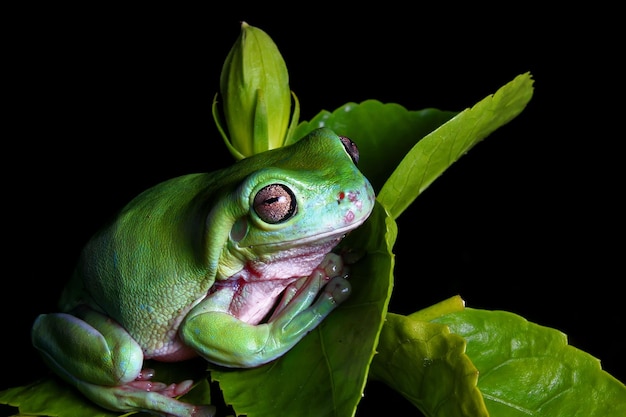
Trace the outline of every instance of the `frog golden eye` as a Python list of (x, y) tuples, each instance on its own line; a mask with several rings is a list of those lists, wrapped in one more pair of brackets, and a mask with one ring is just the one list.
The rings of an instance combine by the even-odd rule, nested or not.
[(348, 154), (349, 154), (355, 165), (358, 164), (359, 158), (359, 151), (357, 146), (356, 143), (347, 137), (343, 136), (339, 136), (339, 137), (345, 148)]
[(254, 210), (262, 220), (270, 224), (275, 224), (283, 222), (294, 216), (297, 208), (296, 199), (292, 191), (286, 186), (282, 184), (271, 184), (261, 189), (255, 196), (253, 206)]

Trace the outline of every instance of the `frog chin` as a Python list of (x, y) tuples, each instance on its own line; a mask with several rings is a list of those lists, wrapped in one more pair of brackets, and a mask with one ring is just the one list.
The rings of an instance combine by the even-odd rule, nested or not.
[(343, 232), (339, 234), (335, 233), (323, 235), (321, 239), (313, 241), (307, 240), (306, 244), (293, 246), (273, 253), (260, 256), (256, 259), (248, 261), (240, 271), (227, 279), (218, 281), (213, 285), (211, 297), (216, 297), (227, 302), (217, 303), (225, 306), (227, 312), (241, 320), (251, 324), (257, 324), (263, 321), (274, 308), (281, 298), (287, 287), (302, 278), (311, 275), (315, 269), (319, 267), (326, 256), (346, 236)]

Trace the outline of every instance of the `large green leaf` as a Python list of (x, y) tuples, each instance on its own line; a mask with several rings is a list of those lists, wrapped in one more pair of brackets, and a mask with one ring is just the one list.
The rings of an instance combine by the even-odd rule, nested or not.
[(309, 121), (303, 121), (297, 127), (292, 138), (298, 139), (304, 137), (308, 133), (316, 128), (325, 126), (330, 128), (338, 134), (348, 137), (356, 142), (360, 152), (359, 168), (368, 177), (377, 193), (396, 167), (416, 142), (454, 116), (456, 112), (427, 109), (416, 111), (410, 111), (398, 104), (392, 103), (382, 103), (376, 100), (366, 100), (359, 104), (351, 102), (346, 104), (331, 112), (324, 110)]
[(454, 162), (485, 137), (517, 116), (526, 106), (533, 94), (531, 73), (524, 73), (502, 87), (494, 94), (487, 97), (472, 107), (465, 110), (423, 138), (412, 148), (393, 172), (378, 194), (378, 199), (389, 211), (394, 218), (398, 217), (414, 200), (420, 194)]
[(286, 355), (267, 365), (249, 370), (212, 371), (212, 379), (219, 381), (226, 402), (232, 405), (238, 414), (245, 414), (249, 417), (285, 415), (302, 417), (311, 416), (337, 416), (346, 417), (354, 415), (366, 382), (369, 368), (386, 312), (392, 286), (393, 257), (391, 251), (397, 232), (395, 222), (378, 203), (374, 211), (366, 223), (347, 237), (342, 247), (366, 255), (350, 267), (350, 280), (352, 284), (352, 292), (348, 300), (336, 310), (315, 330), (309, 334)]
[(566, 335), (554, 329), (538, 325), (510, 312), (480, 310), (467, 308), (462, 311), (447, 314), (433, 320), (433, 322), (447, 325), (451, 332), (464, 338), (467, 343), (467, 354), (479, 371), (478, 387), (481, 391), (491, 417), (549, 416), (554, 417), (626, 417), (626, 386), (608, 373), (602, 370), (598, 359), (568, 344)]

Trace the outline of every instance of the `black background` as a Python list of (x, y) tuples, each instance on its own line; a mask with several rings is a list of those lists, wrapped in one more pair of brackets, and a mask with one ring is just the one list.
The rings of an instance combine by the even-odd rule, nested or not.
[[(375, 8), (338, 10), (318, 3), (307, 6), (239, 7), (239, 11), (178, 7), (30, 9), (6, 15), (15, 26), (8, 39), (8, 68), (3, 159), (5, 224), (4, 357), (14, 367), (5, 368), (2, 388), (26, 383), (45, 372), (29, 341), (29, 327), (38, 313), (54, 310), (57, 297), (86, 239), (111, 215), (138, 192), (171, 176), (216, 169), (232, 162), (212, 121), (210, 108), (225, 57), (239, 34), (240, 20), (265, 30), (275, 41), (288, 66), (291, 87), (301, 102), (301, 120), (308, 120), (323, 109), (332, 110), (348, 102), (369, 99), (398, 103), (413, 111), (429, 107), (459, 111), (476, 103), (522, 73), (532, 72), (536, 94), (522, 114), (479, 144), (444, 173), (398, 220), (395, 284), (390, 311), (407, 314), (459, 293), (470, 307), (511, 311), (537, 323), (564, 331), (573, 345), (601, 359), (604, 369), (624, 382), (626, 376), (621, 353), (624, 344), (621, 282), (624, 278), (621, 150), (623, 139), (623, 95), (619, 94), (617, 30), (611, 22), (614, 12), (602, 8), (549, 11), (527, 4), (514, 8), (394, 7), (392, 3)], [(361, 415), (381, 403), (401, 407), (400, 397), (374, 383), (366, 390)]]

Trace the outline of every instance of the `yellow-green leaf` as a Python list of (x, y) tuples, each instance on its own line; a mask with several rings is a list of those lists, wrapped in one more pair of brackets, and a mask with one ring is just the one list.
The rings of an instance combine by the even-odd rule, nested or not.
[(499, 89), (496, 93), (487, 97), (472, 107), (463, 111), (424, 137), (409, 151), (383, 186), (377, 197), (395, 219), (437, 178), (449, 167), (476, 144), (494, 131), (516, 117), (526, 106), (533, 94), (533, 81), (529, 72), (518, 76), (513, 80)]
[(429, 417), (489, 417), (482, 396), (476, 385), (479, 372), (465, 353), (465, 340), (460, 336), (451, 333), (447, 326), (414, 319), (410, 317), (389, 313), (381, 333), (378, 352), (372, 363), (370, 377), (385, 383), (397, 391)]
[(448, 326), (451, 332), (464, 338), (467, 343), (467, 354), (479, 371), (478, 385), (483, 395), (491, 417), (522, 417), (533, 416), (566, 417), (626, 417), (626, 385), (601, 369), (600, 361), (591, 355), (568, 344), (566, 335), (559, 331), (533, 323), (513, 313), (502, 311), (490, 311), (467, 308), (436, 318), (434, 322)]

